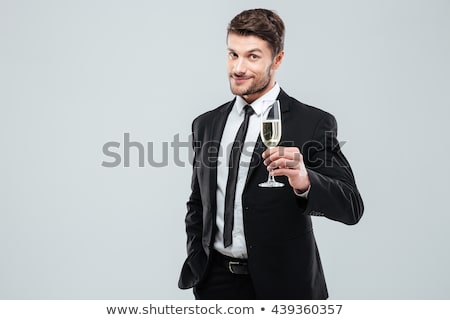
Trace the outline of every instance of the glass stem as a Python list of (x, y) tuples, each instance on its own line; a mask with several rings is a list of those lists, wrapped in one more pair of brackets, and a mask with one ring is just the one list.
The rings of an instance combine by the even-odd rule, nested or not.
[[(271, 183), (275, 182), (275, 180), (274, 176), (271, 175), (269, 171), (268, 178), (268, 182)], [(269, 147), (269, 150), (273, 149), (273, 147)]]

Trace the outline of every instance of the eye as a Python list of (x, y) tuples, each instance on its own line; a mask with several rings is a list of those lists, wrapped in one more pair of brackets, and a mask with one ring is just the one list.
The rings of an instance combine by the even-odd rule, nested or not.
[(238, 55), (234, 52), (230, 52), (229, 51), (228, 56), (230, 59), (234, 59), (238, 57)]
[(259, 56), (255, 54), (251, 54), (250, 57), (251, 60), (255, 60), (259, 59)]

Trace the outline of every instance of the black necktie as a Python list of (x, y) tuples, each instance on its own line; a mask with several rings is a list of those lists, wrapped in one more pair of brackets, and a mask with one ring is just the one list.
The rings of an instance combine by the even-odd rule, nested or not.
[(238, 131), (230, 153), (229, 164), (229, 170), (226, 189), (225, 199), (224, 222), (224, 232), (223, 236), (224, 240), (224, 247), (229, 247), (232, 243), (232, 235), (234, 220), (234, 209), (236, 185), (238, 176), (239, 162), (248, 127), (249, 119), (251, 115), (254, 111), (250, 105), (246, 105), (244, 108), (245, 114), (244, 120), (241, 125)]

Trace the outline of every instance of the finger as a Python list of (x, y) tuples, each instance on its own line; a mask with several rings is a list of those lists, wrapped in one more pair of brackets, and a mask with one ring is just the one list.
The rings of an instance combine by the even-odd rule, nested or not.
[(303, 157), (299, 152), (295, 152), (293, 153), (292, 152), (285, 154), (281, 155), (280, 153), (276, 153), (265, 159), (264, 164), (267, 166), (273, 163), (282, 160), (286, 162), (281, 162), (282, 164), (286, 163), (286, 166), (291, 167), (295, 167), (300, 163), (303, 161)]
[(268, 156), (271, 160), (275, 160), (282, 157), (287, 158), (292, 160), (297, 159), (302, 155), (297, 147), (280, 147), (274, 152), (270, 153), (270, 155)]
[(266, 159), (265, 159), (264, 163), (266, 166), (277, 167), (284, 167), (287, 160), (291, 161), (293, 160), (288, 159), (283, 156), (275, 155), (273, 155)]
[(275, 176), (284, 176), (291, 177), (295, 176), (299, 174), (299, 170), (292, 169), (286, 168), (281, 168), (277, 169), (270, 171), (270, 175)]
[(278, 168), (296, 169), (300, 168), (300, 166), (301, 162), (297, 160), (292, 160), (285, 158), (280, 158), (280, 159), (270, 162), (270, 164), (268, 166), (268, 170), (272, 170)]
[(267, 158), (273, 154), (278, 152), (278, 151), (280, 147), (275, 147), (273, 148), (267, 148), (262, 154), (263, 159)]

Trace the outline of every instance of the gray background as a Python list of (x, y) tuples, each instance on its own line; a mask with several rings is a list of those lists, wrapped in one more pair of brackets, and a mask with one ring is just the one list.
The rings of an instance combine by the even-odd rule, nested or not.
[(174, 151), (169, 146), (167, 166), (160, 168), (149, 166), (139, 167), (137, 149), (132, 149), (130, 167), (104, 168), (101, 163), (113, 160), (103, 154), (102, 146), (110, 140), (123, 144), (124, 133), (143, 144), (153, 142), (153, 159), (161, 161), (163, 142), (171, 142), (178, 133), (181, 141), (187, 141), (192, 118), (230, 99), (226, 70), (225, 28), (230, 19), (241, 10), (256, 7), (275, 9), (284, 18), (287, 28), (285, 60), (278, 74), (278, 82), (292, 96), (333, 113), (339, 122), (339, 139), (347, 141), (344, 150), (353, 167), (366, 207), (365, 215), (358, 226), (347, 226), (320, 218), (314, 218), (316, 234), (332, 299), (450, 299), (449, 216), (448, 203), (450, 178), (447, 124), (449, 118), (450, 96), (450, 2), (445, 0), (421, 1), (205, 1), (74, 1), (0, 1), (0, 299), (192, 299), (192, 292), (177, 289), (178, 274), (185, 256), (184, 215), (189, 190), (191, 170), (186, 146), (179, 153), (184, 166), (174, 164)]

